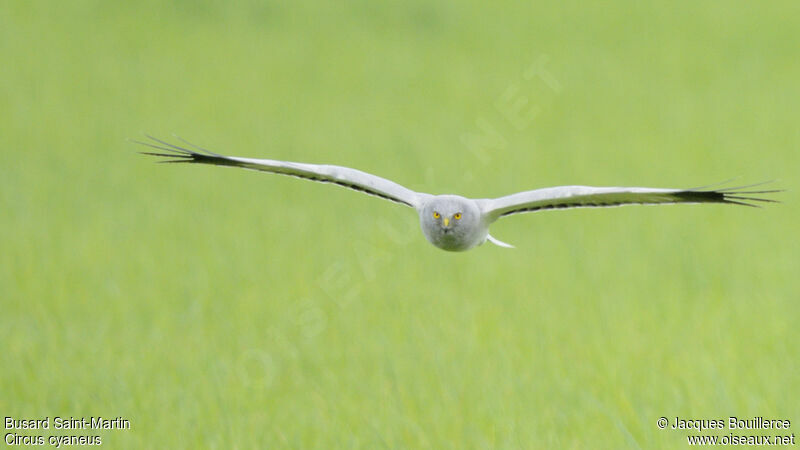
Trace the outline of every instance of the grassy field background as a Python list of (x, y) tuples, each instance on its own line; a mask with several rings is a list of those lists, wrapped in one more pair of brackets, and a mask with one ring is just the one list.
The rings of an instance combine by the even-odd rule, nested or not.
[[(800, 172), (800, 35), (798, 2), (564, 3), (420, 1), (274, 2), (163, 1), (0, 2), (0, 414), (17, 418), (119, 416), (130, 420), (133, 429), (98, 433), (109, 448), (591, 448), (682, 448), (687, 432), (657, 429), (657, 418), (772, 417), (800, 422), (800, 302), (797, 177)], [(518, 246), (514, 251), (487, 245), (463, 254), (444, 253), (425, 242), (414, 214), (400, 206), (338, 188), (252, 172), (154, 164), (130, 141), (145, 132), (168, 138), (173, 133), (225, 154), (355, 166), (427, 192), (486, 197), (551, 185), (569, 184), (692, 187), (738, 177), (734, 184), (779, 179), (781, 205), (760, 209), (719, 206), (634, 207), (521, 215), (494, 224), (493, 235)]]

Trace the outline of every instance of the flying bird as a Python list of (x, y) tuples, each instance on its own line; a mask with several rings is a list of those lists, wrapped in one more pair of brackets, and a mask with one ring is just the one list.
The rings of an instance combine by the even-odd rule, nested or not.
[(465, 251), (489, 241), (501, 247), (514, 247), (489, 235), (489, 226), (502, 217), (523, 213), (554, 209), (593, 207), (609, 207), (638, 204), (717, 203), (754, 206), (759, 202), (776, 202), (776, 200), (753, 196), (776, 193), (782, 190), (754, 189), (766, 183), (724, 189), (695, 188), (691, 189), (673, 189), (634, 187), (559, 186), (520, 192), (498, 198), (474, 199), (456, 195), (436, 195), (414, 191), (387, 179), (348, 167), (226, 156), (203, 149), (179, 138), (186, 146), (179, 146), (147, 135), (148, 141), (133, 141), (160, 151), (147, 151), (142, 154), (168, 158), (160, 162), (206, 164), (241, 168), (292, 176), (324, 183), (331, 183), (414, 208), (418, 214), (422, 231), (429, 242), (438, 248), (449, 251)]

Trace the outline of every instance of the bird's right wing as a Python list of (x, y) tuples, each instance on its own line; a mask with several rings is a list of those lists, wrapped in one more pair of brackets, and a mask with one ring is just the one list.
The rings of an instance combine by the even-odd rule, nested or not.
[(331, 183), (415, 208), (420, 205), (422, 201), (428, 194), (415, 192), (401, 185), (378, 176), (354, 169), (340, 166), (311, 164), (262, 159), (256, 159), (225, 156), (202, 149), (184, 141), (191, 149), (172, 144), (162, 140), (147, 136), (153, 142), (133, 141), (158, 150), (162, 153), (148, 152), (142, 153), (161, 157), (172, 158), (162, 162), (187, 163), (197, 163), (242, 168), (297, 177), (324, 183)]

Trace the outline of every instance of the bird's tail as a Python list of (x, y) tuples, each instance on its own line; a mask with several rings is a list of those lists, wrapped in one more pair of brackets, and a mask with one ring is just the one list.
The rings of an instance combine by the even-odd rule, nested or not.
[(515, 248), (514, 246), (499, 240), (495, 238), (490, 235), (487, 235), (487, 239), (492, 243), (498, 246), (506, 248)]

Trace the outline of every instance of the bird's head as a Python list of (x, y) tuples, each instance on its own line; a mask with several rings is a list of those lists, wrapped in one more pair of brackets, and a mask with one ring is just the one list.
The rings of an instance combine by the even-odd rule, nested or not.
[(420, 212), (420, 219), (423, 231), (430, 242), (439, 247), (450, 250), (458, 250), (469, 241), (469, 248), (473, 245), (473, 238), (480, 227), (481, 219), (481, 213), (475, 202), (462, 197), (449, 195), (441, 195), (433, 198), (424, 205)]

